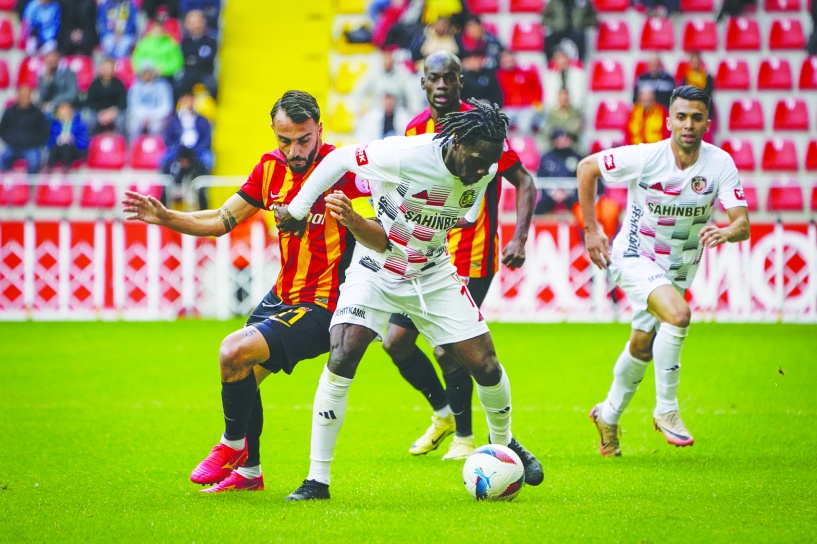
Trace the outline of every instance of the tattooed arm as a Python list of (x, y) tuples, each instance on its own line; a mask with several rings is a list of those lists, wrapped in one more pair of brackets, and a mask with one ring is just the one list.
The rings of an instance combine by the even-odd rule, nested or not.
[(127, 214), (126, 219), (132, 221), (141, 221), (166, 227), (181, 233), (196, 236), (220, 236), (229, 232), (238, 224), (255, 214), (260, 209), (250, 204), (237, 194), (232, 195), (218, 210), (205, 210), (194, 212), (182, 212), (168, 209), (155, 198), (130, 191), (126, 191), (126, 198), (123, 202), (123, 211)]

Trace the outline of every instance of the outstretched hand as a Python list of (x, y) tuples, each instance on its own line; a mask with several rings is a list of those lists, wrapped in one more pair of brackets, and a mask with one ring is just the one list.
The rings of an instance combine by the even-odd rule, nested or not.
[(306, 218), (298, 220), (291, 215), (288, 210), (288, 206), (284, 205), (273, 208), (273, 213), (277, 227), (282, 232), (289, 232), (300, 238), (304, 234), (306, 227)]
[(152, 196), (146, 195), (133, 191), (125, 191), (126, 198), (122, 202), (123, 206), (122, 211), (127, 214), (132, 214), (125, 217), (127, 221), (141, 221), (152, 224), (163, 225), (168, 215), (168, 210), (159, 200)]

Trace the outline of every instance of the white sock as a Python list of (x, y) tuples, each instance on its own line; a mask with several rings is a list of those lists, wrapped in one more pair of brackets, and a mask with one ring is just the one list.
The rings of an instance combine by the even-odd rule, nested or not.
[(502, 373), (500, 381), (497, 385), (487, 387), (476, 384), (477, 395), (485, 412), (490, 435), (491, 443), (507, 445), (511, 442), (512, 437), (511, 430), (511, 401), (510, 384), (504, 369), (500, 366)]
[(349, 388), (353, 380), (336, 375), (324, 367), (314, 401), (310, 456), (311, 461), (308, 479), (330, 485), (330, 466), (338, 435), (343, 423), (346, 409)]
[(434, 414), (438, 417), (443, 418), (448, 417), (448, 416), (453, 414), (453, 413), (449, 405), (447, 405), (441, 409), (437, 410), (434, 410)]
[(249, 479), (258, 478), (262, 475), (261, 467), (262, 466), (258, 465), (254, 467), (240, 467), (236, 470), (239, 474), (245, 478)]
[(630, 402), (645, 374), (649, 361), (645, 362), (633, 357), (630, 351), (630, 345), (628, 341), (616, 362), (613, 371), (614, 379), (605, 401), (602, 405), (601, 414), (601, 419), (608, 424), (618, 424), (622, 414)]
[(244, 438), (237, 440), (229, 440), (222, 436), (219, 443), (226, 445), (234, 450), (239, 451), (243, 449), (245, 444), (245, 440)]
[(654, 412), (655, 416), (678, 410), (677, 392), (679, 383), (680, 363), (680, 355), (684, 340), (688, 333), (688, 327), (677, 327), (666, 323), (662, 323), (655, 338), (653, 349), (656, 384), (656, 407)]

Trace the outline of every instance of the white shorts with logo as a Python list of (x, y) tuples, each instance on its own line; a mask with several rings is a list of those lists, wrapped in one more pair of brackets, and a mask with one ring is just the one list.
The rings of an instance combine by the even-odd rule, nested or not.
[(615, 258), (610, 265), (610, 273), (616, 284), (625, 292), (632, 308), (632, 328), (648, 332), (657, 330), (659, 322), (654, 316), (647, 311), (647, 303), (649, 295), (658, 287), (665, 285), (673, 285), (683, 297), (685, 290), (675, 285), (667, 275), (666, 271), (650, 259), (642, 257)]
[(391, 280), (354, 263), (347, 271), (345, 282), (341, 285), (338, 303), (329, 327), (346, 323), (364, 326), (376, 332), (379, 340), (393, 313), (402, 313), (409, 316), (421, 335), (433, 346), (460, 342), (489, 332), (487, 325), (464, 283), (460, 280), (453, 267), (411, 280)]

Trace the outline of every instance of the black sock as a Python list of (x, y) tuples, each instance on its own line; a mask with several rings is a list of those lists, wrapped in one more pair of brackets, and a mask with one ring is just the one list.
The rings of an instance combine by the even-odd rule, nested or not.
[(433, 365), (427, 355), (416, 346), (414, 352), (405, 360), (399, 362), (395, 361), (401, 375), (416, 389), (421, 392), (431, 405), (434, 410), (440, 410), (449, 403), (444, 390), (435, 370)]
[(469, 372), (463, 368), (461, 368), (452, 373), (443, 376), (446, 383), (446, 393), (448, 401), (455, 418), (456, 424), (456, 434), (463, 437), (472, 435), (472, 412), (471, 408), (473, 389), (473, 381)]
[(246, 436), (248, 448), (248, 457), (244, 465), (246, 467), (254, 467), (260, 465), (260, 437), (262, 433), (263, 425), (263, 408), (259, 389), (257, 392), (252, 408), (252, 412), (248, 423)]
[(248, 424), (256, 397), (257, 385), (254, 373), (250, 372), (247, 377), (235, 382), (222, 382), (222, 399), (225, 424), (225, 438), (229, 440), (240, 440), (246, 436)]

